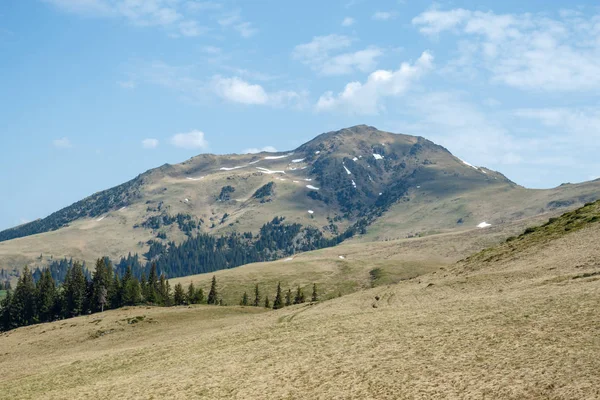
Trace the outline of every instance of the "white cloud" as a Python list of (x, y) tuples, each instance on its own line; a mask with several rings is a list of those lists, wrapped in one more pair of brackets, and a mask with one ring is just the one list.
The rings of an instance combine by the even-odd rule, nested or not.
[(159, 143), (158, 139), (148, 138), (142, 141), (142, 147), (146, 149), (154, 149), (158, 147)]
[(229, 101), (245, 104), (267, 104), (269, 97), (263, 87), (257, 84), (250, 84), (243, 80), (237, 77), (227, 78), (216, 76), (213, 80), (215, 91), (219, 96)]
[(203, 5), (207, 6), (210, 2), (202, 2), (170, 0), (48, 0), (42, 0), (66, 12), (93, 17), (123, 18), (133, 25), (143, 27), (152, 27), (156, 26), (164, 28), (172, 36), (182, 36), (193, 37), (198, 36), (206, 32), (207, 28), (200, 26), (196, 20), (186, 14), (198, 11)]
[(382, 100), (387, 97), (396, 97), (404, 95), (416, 81), (433, 68), (433, 56), (426, 50), (414, 64), (402, 63), (399, 69), (394, 71), (384, 70), (379, 70), (370, 74), (365, 83), (351, 82), (346, 85), (343, 91), (335, 95), (331, 91), (327, 92), (320, 97), (316, 105), (316, 111), (330, 111), (334, 110), (343, 111), (354, 114), (377, 114), (384, 109)]
[(385, 21), (393, 19), (397, 16), (397, 12), (387, 11), (377, 11), (372, 15), (372, 19), (374, 20)]
[(230, 102), (253, 105), (268, 105), (276, 107), (287, 106), (300, 106), (306, 96), (306, 93), (298, 93), (294, 91), (283, 91), (267, 92), (260, 84), (252, 84), (238, 77), (227, 78), (218, 75), (213, 77), (212, 82), (212, 86), (215, 93), (220, 97)]
[(237, 10), (224, 16), (217, 21), (222, 27), (227, 28), (231, 28), (237, 31), (243, 38), (248, 38), (254, 35), (258, 32), (258, 29), (254, 28), (250, 22), (246, 21), (242, 18), (240, 10)]
[(561, 12), (558, 19), (550, 19), (547, 15), (521, 14), (499, 14), (461, 9), (445, 11), (435, 8), (427, 11), (414, 18), (412, 22), (424, 35), (435, 36), (447, 30), (461, 36), (461, 58), (453, 63), (458, 67), (481, 67), (488, 71), (492, 82), (499, 83), (524, 90), (547, 91), (582, 91), (599, 90), (600, 84), (600, 15), (581, 16), (577, 13)]
[(345, 17), (342, 22), (341, 24), (343, 27), (347, 27), (351, 26), (355, 23), (355, 19), (351, 17)]
[(332, 35), (314, 37), (311, 42), (303, 44), (297, 45), (292, 54), (293, 58), (298, 60), (307, 65), (312, 69), (323, 75), (338, 75), (349, 74), (357, 70), (362, 72), (366, 72), (375, 69), (377, 62), (377, 58), (383, 55), (383, 51), (375, 47), (369, 47), (365, 49), (354, 52), (341, 53), (340, 51), (351, 46), (353, 40), (345, 35), (330, 34)]
[(243, 153), (246, 154), (254, 154), (264, 152), (269, 152), (273, 153), (277, 152), (277, 149), (275, 147), (271, 146), (266, 146), (262, 148), (250, 148), (243, 150)]
[(262, 85), (250, 82), (240, 76), (245, 76), (264, 81), (273, 80), (273, 76), (242, 69), (229, 68), (239, 75), (228, 77), (220, 75), (215, 75), (211, 78), (196, 78), (197, 72), (194, 66), (174, 66), (161, 62), (153, 62), (147, 65), (140, 65), (136, 67), (137, 73), (137, 79), (175, 91), (180, 93), (185, 101), (201, 104), (213, 100), (215, 95), (229, 102), (252, 105), (260, 105), (276, 107), (285, 107), (302, 108), (306, 105), (308, 93), (304, 91), (284, 90), (267, 90)]
[(72, 148), (73, 146), (71, 142), (67, 137), (63, 137), (63, 138), (53, 140), (53, 143), (54, 147), (61, 149), (63, 149)]
[(171, 144), (177, 147), (187, 149), (204, 149), (208, 147), (208, 143), (205, 139), (205, 134), (198, 130), (193, 130), (187, 133), (179, 133), (174, 135), (171, 139)]

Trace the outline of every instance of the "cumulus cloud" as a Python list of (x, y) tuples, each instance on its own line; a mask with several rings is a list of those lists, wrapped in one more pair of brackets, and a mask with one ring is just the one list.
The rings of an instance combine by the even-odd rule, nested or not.
[(271, 153), (277, 152), (277, 149), (275, 147), (271, 146), (266, 146), (262, 148), (250, 148), (243, 150), (243, 153), (246, 154), (254, 154), (264, 152), (273, 152)]
[(158, 139), (148, 138), (142, 141), (142, 147), (145, 149), (154, 149), (158, 147), (159, 143)]
[(356, 81), (348, 83), (342, 92), (335, 94), (330, 91), (323, 94), (319, 99), (316, 105), (316, 111), (329, 111), (336, 110), (356, 114), (377, 114), (384, 109), (382, 100), (387, 97), (396, 97), (404, 95), (414, 83), (433, 68), (433, 56), (426, 51), (412, 64), (406, 62), (401, 64), (400, 68), (396, 70), (378, 70), (370, 74), (364, 83)]
[(546, 15), (526, 14), (500, 14), (462, 9), (456, 9), (445, 11), (433, 8), (414, 18), (412, 22), (424, 35), (433, 36), (448, 31), (461, 37), (461, 58), (454, 63), (459, 67), (480, 67), (489, 72), (492, 83), (500, 83), (523, 90), (548, 91), (581, 91), (598, 90), (600, 86), (600, 37), (600, 15), (591, 15), (585, 16), (578, 13), (561, 12), (558, 18), (551, 18)]
[(332, 34), (330, 35), (313, 37), (312, 41), (307, 43), (301, 44), (296, 46), (292, 54), (293, 58), (300, 61), (315, 71), (323, 75), (340, 75), (349, 74), (355, 71), (367, 72), (375, 68), (377, 63), (377, 58), (383, 55), (383, 51), (376, 47), (368, 47), (362, 50), (351, 52), (341, 52), (352, 45), (353, 40), (345, 35)]
[(343, 27), (347, 27), (352, 26), (355, 22), (354, 18), (350, 17), (345, 17), (342, 22), (341, 24)]
[(63, 137), (63, 138), (53, 140), (53, 144), (55, 148), (64, 149), (72, 148), (73, 146), (71, 142), (67, 137)]
[(179, 133), (174, 135), (171, 139), (171, 144), (176, 147), (187, 149), (204, 149), (208, 147), (208, 143), (205, 139), (205, 134), (198, 130), (193, 130), (186, 133)]
[(304, 95), (293, 91), (283, 91), (267, 92), (261, 85), (250, 83), (238, 77), (233, 77), (229, 78), (220, 76), (215, 76), (212, 80), (212, 86), (215, 93), (220, 97), (230, 102), (252, 105), (268, 105), (278, 107), (300, 103)]
[(263, 87), (257, 84), (251, 84), (237, 77), (230, 78), (226, 78), (219, 76), (213, 78), (214, 87), (216, 94), (229, 101), (245, 104), (267, 104), (269, 97)]

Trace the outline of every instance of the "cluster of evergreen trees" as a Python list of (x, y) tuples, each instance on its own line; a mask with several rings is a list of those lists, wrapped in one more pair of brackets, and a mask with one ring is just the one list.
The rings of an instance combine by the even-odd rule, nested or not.
[[(197, 304), (224, 305), (221, 295), (218, 291), (216, 277), (213, 276), (210, 290), (206, 299), (202, 288), (196, 288), (192, 282), (185, 291), (181, 283), (176, 284), (172, 293), (170, 285), (164, 274), (158, 275), (156, 267), (152, 267), (147, 279), (144, 275), (139, 279), (132, 275), (131, 268), (127, 268), (122, 278), (112, 264), (103, 257), (97, 260), (91, 279), (87, 278), (82, 264), (75, 262), (68, 269), (64, 282), (58, 286), (49, 269), (41, 270), (39, 281), (34, 279), (34, 275), (27, 266), (20, 276), (14, 291), (9, 290), (6, 297), (0, 303), (0, 331), (6, 331), (23, 326), (79, 316), (127, 306), (146, 304), (162, 306)], [(267, 295), (263, 300), (257, 283), (254, 293), (254, 300), (251, 304), (247, 292), (244, 292), (240, 305), (261, 307), (277, 309), (294, 304), (305, 303), (305, 296), (302, 289), (298, 286), (294, 297), (290, 288), (283, 294), (280, 282), (272, 305)], [(318, 301), (317, 287), (314, 283), (311, 301)]]
[[(77, 262), (68, 268), (62, 284), (57, 286), (50, 269), (44, 269), (36, 282), (32, 272), (26, 267), (20, 276), (14, 292), (10, 290), (0, 304), (0, 330), (4, 331), (41, 322), (45, 322), (113, 309), (129, 305), (135, 305), (144, 303), (167, 306), (174, 304), (169, 283), (164, 275), (157, 276), (156, 268), (151, 268), (148, 278), (143, 277), (139, 279), (133, 276), (129, 267), (122, 277), (114, 270), (112, 264), (102, 257), (96, 262), (96, 266), (90, 280), (86, 275), (83, 265)], [(202, 296), (201, 291), (198, 296)]]
[[(245, 306), (250, 306), (258, 307), (262, 305), (266, 308), (280, 309), (286, 306), (290, 306), (293, 304), (301, 304), (305, 302), (305, 296), (301, 288), (298, 285), (294, 297), (291, 289), (288, 289), (284, 298), (281, 287), (281, 283), (279, 281), (275, 297), (272, 306), (271, 304), (268, 295), (265, 298), (263, 303), (258, 283), (256, 285), (254, 291), (254, 299), (252, 303), (250, 303), (249, 297), (247, 292), (244, 293), (240, 302), (240, 305)], [(313, 290), (311, 298), (312, 303), (318, 301), (317, 285), (313, 283)], [(213, 277), (213, 285), (217, 284)]]

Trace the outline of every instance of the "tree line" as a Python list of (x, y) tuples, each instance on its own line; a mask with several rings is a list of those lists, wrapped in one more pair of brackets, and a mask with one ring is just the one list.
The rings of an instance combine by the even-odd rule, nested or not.
[[(225, 305), (218, 289), (216, 277), (213, 276), (209, 293), (205, 298), (203, 288), (197, 288), (191, 282), (185, 291), (181, 283), (176, 284), (173, 290), (164, 274), (158, 275), (156, 265), (152, 266), (148, 278), (144, 275), (139, 279), (134, 276), (128, 267), (122, 277), (106, 258), (101, 258), (96, 261), (95, 269), (89, 280), (86, 275), (82, 264), (76, 261), (68, 269), (63, 283), (58, 286), (49, 269), (42, 270), (39, 280), (34, 280), (34, 275), (27, 266), (20, 276), (14, 291), (9, 290), (6, 297), (0, 302), (0, 331), (6, 331), (23, 326), (69, 318), (127, 306), (146, 304), (160, 306), (170, 306), (196, 304)], [(267, 294), (263, 299), (257, 283), (254, 292), (254, 300), (251, 302), (246, 291), (243, 295), (239, 305), (279, 309), (285, 306), (304, 303), (306, 298), (302, 290), (298, 285), (294, 295), (290, 289), (284, 294), (279, 282), (273, 304)], [(314, 283), (311, 301), (318, 301), (317, 287)]]

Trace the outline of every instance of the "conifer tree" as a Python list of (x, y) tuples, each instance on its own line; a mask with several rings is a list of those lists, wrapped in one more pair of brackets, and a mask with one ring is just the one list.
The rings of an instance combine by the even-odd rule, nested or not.
[(259, 287), (257, 283), (254, 291), (255, 297), (253, 305), (254, 307), (258, 307), (260, 306), (260, 302), (261, 296), (260, 297)]
[(92, 291), (91, 295), (90, 308), (93, 313), (99, 310), (103, 310), (104, 306), (107, 302), (107, 297), (108, 287), (110, 286), (112, 277), (112, 264), (105, 258), (99, 258), (96, 262), (96, 267), (92, 279)]
[(279, 281), (277, 288), (276, 296), (273, 305), (273, 309), (277, 310), (278, 309), (283, 308), (283, 301), (281, 291), (281, 285)]
[(131, 267), (128, 267), (122, 281), (123, 295), (123, 304), (132, 306), (141, 303), (141, 288), (138, 280), (133, 277), (132, 274)]
[(195, 300), (196, 304), (200, 304), (204, 302), (204, 298), (205, 298), (203, 289), (201, 288), (197, 288), (196, 291)]
[(111, 285), (109, 289), (108, 298), (112, 309), (120, 308), (123, 304), (122, 302), (123, 294), (123, 290), (122, 285), (117, 272), (115, 271)]
[(36, 307), (36, 290), (33, 276), (29, 268), (26, 266), (18, 280), (18, 282), (11, 302), (11, 306), (13, 313), (14, 323), (18, 326), (26, 326), (38, 322)]
[(144, 298), (148, 303), (153, 304), (158, 302), (158, 298), (157, 293), (159, 285), (158, 278), (156, 270), (156, 264), (152, 263), (151, 267), (146, 286), (146, 293), (144, 293)]
[(0, 331), (7, 331), (16, 327), (13, 318), (12, 299), (12, 295), (11, 291), (8, 291), (5, 298), (0, 302)]
[(249, 301), (247, 292), (244, 292), (242, 299), (240, 303), (241, 306), (248, 306)]
[(298, 285), (296, 295), (294, 300), (294, 304), (299, 304), (304, 303), (305, 299), (304, 295), (300, 287)]
[(186, 296), (183, 287), (180, 282), (175, 285), (174, 292), (174, 304), (177, 305), (182, 305), (186, 303)]
[(288, 289), (288, 290), (285, 297), (285, 306), (291, 306), (292, 304), (292, 294), (291, 289)]
[(55, 304), (57, 295), (56, 286), (49, 269), (45, 269), (42, 273), (41, 277), (36, 286), (36, 307), (40, 322), (48, 322), (54, 319)]
[(65, 281), (64, 287), (66, 304), (65, 305), (65, 312), (67, 317), (71, 317), (81, 315), (84, 311), (84, 304), (86, 300), (87, 284), (87, 280), (84, 273), (82, 265), (78, 262), (75, 262), (70, 270), (68, 274), (68, 281)]
[(313, 290), (311, 298), (311, 302), (316, 302), (318, 301), (317, 286), (315, 282), (313, 285)]
[(270, 308), (270, 304), (268, 294), (265, 298), (264, 307), (266, 308)]
[(163, 306), (165, 306), (168, 301), (167, 296), (167, 285), (166, 278), (164, 274), (161, 274), (159, 280), (158, 284), (158, 288), (156, 297), (157, 299), (157, 303)]
[(188, 287), (186, 296), (189, 304), (196, 304), (196, 290), (194, 285), (191, 281)]
[(210, 291), (207, 300), (207, 304), (214, 304), (214, 305), (218, 304), (218, 298), (217, 285), (216, 276), (213, 276)]

